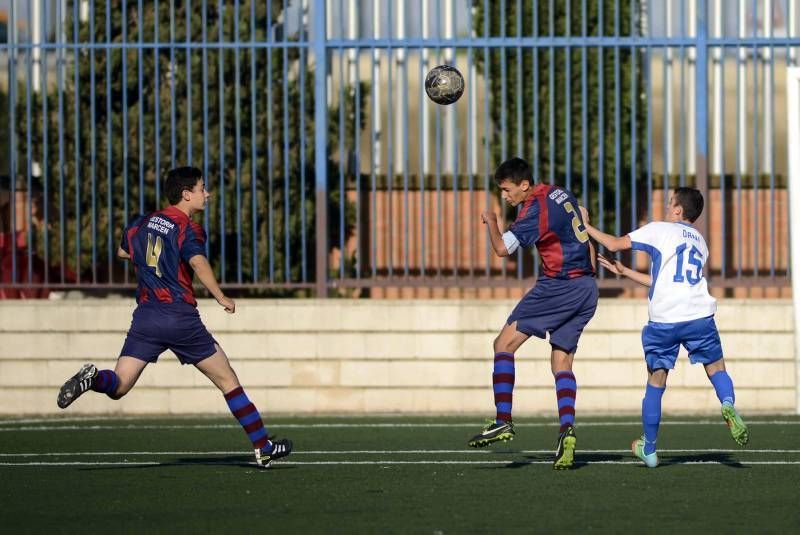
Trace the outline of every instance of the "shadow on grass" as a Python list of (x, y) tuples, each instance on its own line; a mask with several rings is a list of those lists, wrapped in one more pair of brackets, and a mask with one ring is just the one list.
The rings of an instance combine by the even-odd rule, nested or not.
[(749, 467), (740, 463), (737, 459), (732, 457), (730, 453), (719, 453), (712, 452), (708, 453), (704, 453), (681, 455), (672, 455), (660, 458), (660, 466), (665, 466), (698, 463), (712, 463), (721, 464), (728, 467), (740, 469)]
[[(80, 470), (90, 471), (105, 470), (155, 469), (175, 467), (222, 466), (227, 466), (257, 470), (262, 470), (252, 461), (246, 460), (241, 456), (219, 456), (215, 457), (196, 457), (167, 460), (153, 464), (136, 464), (124, 465), (126, 464), (104, 466), (88, 467), (81, 468)], [(276, 461), (266, 470), (271, 471), (276, 470), (293, 469), (297, 466), (283, 465)]]
[[(501, 469), (518, 469), (534, 465), (551, 464), (554, 460), (554, 454), (549, 453), (545, 454), (526, 455), (521, 459), (511, 461), (507, 464), (503, 465), (483, 466), (477, 469), (488, 469), (492, 470)], [(618, 461), (626, 458), (624, 455), (616, 454), (582, 453), (578, 452), (576, 456), (575, 463), (572, 469), (576, 470), (584, 468), (587, 464), (614, 461)]]

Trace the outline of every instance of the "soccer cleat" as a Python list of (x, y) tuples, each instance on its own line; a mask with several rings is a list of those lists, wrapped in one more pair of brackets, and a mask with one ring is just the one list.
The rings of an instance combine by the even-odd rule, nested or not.
[(471, 438), (467, 445), (474, 448), (479, 448), (487, 446), (495, 442), (502, 441), (506, 442), (512, 440), (515, 435), (514, 427), (512, 421), (502, 421), (502, 423), (497, 423), (496, 420), (489, 420), (481, 433)]
[(656, 452), (649, 454), (644, 454), (645, 437), (643, 436), (631, 442), (631, 452), (637, 457), (649, 468), (655, 468), (660, 463)]
[(732, 404), (728, 403), (722, 403), (722, 415), (726, 423), (730, 430), (732, 437), (737, 444), (744, 447), (748, 442), (749, 438), (749, 432), (747, 427), (741, 417)]
[(573, 427), (569, 426), (565, 431), (561, 433), (559, 437), (555, 460), (553, 466), (554, 470), (562, 470), (571, 469), (574, 465), (574, 455), (576, 444), (576, 435)]
[(84, 364), (76, 374), (64, 383), (59, 392), (57, 400), (58, 406), (63, 409), (68, 406), (84, 393), (92, 388), (98, 372), (96, 366), (92, 364)]
[(281, 440), (272, 442), (271, 445), (262, 449), (256, 449), (255, 454), (256, 464), (262, 468), (268, 468), (273, 461), (289, 455), (292, 451), (293, 444), (291, 440), (287, 439), (283, 439)]

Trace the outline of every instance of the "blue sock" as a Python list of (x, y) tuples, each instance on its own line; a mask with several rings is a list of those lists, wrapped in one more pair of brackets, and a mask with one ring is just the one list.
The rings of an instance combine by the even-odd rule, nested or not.
[(119, 384), (119, 376), (112, 370), (100, 370), (97, 375), (92, 389), (97, 392), (103, 393), (113, 398)]
[(733, 405), (735, 401), (735, 394), (732, 380), (725, 370), (722, 370), (709, 377), (718, 398), (721, 403), (728, 403)]
[(504, 422), (512, 421), (512, 409), (513, 391), (515, 380), (515, 371), (514, 354), (503, 352), (499, 352), (494, 355), (493, 387), (496, 410), (496, 423), (500, 424)]
[(645, 395), (642, 404), (642, 418), (645, 440), (644, 453), (649, 455), (655, 451), (658, 432), (661, 416), (661, 399), (666, 387), (660, 388), (647, 383)]

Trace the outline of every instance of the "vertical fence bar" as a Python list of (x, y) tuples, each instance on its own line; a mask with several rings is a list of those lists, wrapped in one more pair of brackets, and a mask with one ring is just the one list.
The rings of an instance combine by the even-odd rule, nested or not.
[[(43, 237), (44, 273), (44, 283), (50, 282), (50, 244), (49, 237), (50, 215), (49, 204), (50, 200), (49, 191), (50, 186), (49, 147), (48, 137), (49, 133), (49, 109), (48, 102), (49, 98), (48, 81), (48, 61), (49, 51), (45, 47), (42, 51), (42, 62), (39, 67), (41, 74), (41, 84), (40, 89), (42, 96), (42, 153), (43, 171), (42, 175), (43, 197)], [(48, 8), (43, 9), (40, 31), (45, 44), (48, 44), (47, 32), (48, 22)]]
[(327, 159), (326, 151), (327, 115), (326, 103), (327, 101), (325, 75), (327, 69), (325, 23), (326, 17), (325, 0), (314, 0), (313, 43), (313, 49), (316, 63), (315, 90), (315, 162), (316, 220), (316, 297), (321, 298), (327, 297)]
[[(548, 107), (548, 133), (549, 155), (549, 182), (551, 185), (555, 184), (556, 153), (555, 149), (556, 143), (555, 116), (555, 52), (554, 47), (550, 46), (548, 52), (549, 52), (548, 73), (549, 90)], [(549, 0), (548, 9), (548, 33), (551, 38), (555, 36), (554, 23), (555, 14), (553, 0)]]
[[(622, 182), (621, 169), (621, 97), (620, 68), (620, 48), (617, 44), (613, 49), (614, 57), (614, 140), (615, 149), (614, 153), (615, 181), (614, 193), (615, 201), (615, 212), (614, 216), (615, 224), (614, 231), (615, 235), (621, 235), (621, 186)], [(614, 5), (614, 38), (619, 40), (620, 32), (620, 7), (619, 0), (615, 0)]]
[[(283, 109), (284, 165), (284, 262), (285, 267), (284, 280), (285, 284), (291, 282), (290, 266), (291, 260), (290, 233), (291, 228), (289, 204), (290, 188), (289, 116), (288, 61), (288, 46), (283, 46), (283, 64), (282, 68), (283, 78)], [(288, 24), (284, 24), (283, 40), (285, 45), (288, 41)], [(284, 18), (286, 17), (288, 8), (286, 0), (284, 0), (283, 7)]]
[[(602, 232), (605, 228), (604, 219), (604, 201), (605, 189), (604, 185), (605, 141), (604, 94), (604, 51), (603, 47), (598, 47), (598, 126), (599, 139), (598, 146), (598, 218), (599, 228)], [(598, 0), (599, 7), (598, 28), (598, 37), (604, 37), (604, 17), (603, 0)], [(604, 278), (604, 274), (600, 277)], [(600, 250), (603, 250), (601, 245)]]
[[(209, 182), (209, 150), (208, 145), (209, 131), (208, 108), (209, 110), (208, 95), (208, 46), (207, 21), (208, 11), (207, 0), (203, 0), (202, 9), (202, 44), (202, 98), (203, 120), (203, 175), (207, 189), (211, 189)], [(203, 211), (205, 234), (210, 237), (210, 208)], [(159, 152), (158, 133), (158, 109), (156, 109), (156, 152), (157, 156)], [(210, 239), (205, 239), (205, 250), (206, 254), (210, 259)], [(155, 34), (155, 39), (158, 40), (158, 30)], [(161, 171), (157, 164), (156, 171)], [(156, 12), (158, 12), (157, 4), (156, 6)], [(156, 59), (158, 54), (156, 50)], [(157, 59), (155, 64), (158, 65)]]
[[(630, 177), (631, 189), (630, 195), (631, 201), (631, 215), (630, 228), (637, 228), (637, 222), (637, 113), (637, 101), (639, 96), (637, 74), (637, 57), (640, 50), (635, 47), (630, 47), (631, 67), (631, 80), (630, 84), (631, 102), (631, 123), (630, 127), (631, 143), (631, 179)], [(634, 0), (630, 0), (630, 36), (637, 36), (636, 25), (636, 10)]]
[(177, 144), (176, 137), (177, 130), (176, 119), (176, 72), (175, 49), (176, 40), (175, 35), (175, 5), (174, 0), (170, 0), (170, 18), (169, 41), (170, 45), (169, 49), (170, 55), (170, 141), (171, 145), (170, 160), (170, 164), (173, 168), (178, 166), (176, 159)]
[(225, 21), (225, 14), (223, 0), (219, 0), (218, 7), (218, 90), (219, 120), (219, 206), (220, 214), (219, 223), (220, 245), (220, 279), (223, 284), (226, 280), (226, 266), (227, 262), (226, 247), (226, 228), (225, 199), (226, 195), (225, 186), (225, 122), (224, 73), (224, 48), (222, 47)]
[[(61, 2), (56, 2), (56, 23), (57, 41), (59, 45), (57, 52), (57, 60), (58, 70), (57, 77), (58, 109), (58, 141), (59, 161), (58, 169), (59, 177), (59, 241), (60, 251), (59, 255), (60, 277), (60, 283), (66, 283), (66, 250), (65, 241), (66, 237), (65, 220), (64, 168), (65, 164), (64, 137), (64, 60), (65, 30), (62, 19)], [(15, 170), (15, 129), (10, 128), (10, 139), (11, 183), (13, 189)], [(13, 102), (13, 93), (15, 85), (14, 76), (15, 68), (12, 68), (12, 53), (10, 49), (9, 54), (10, 80), (9, 94), (9, 103)], [(11, 17), (10, 42), (14, 43), (14, 14), (12, 1)], [(13, 106), (9, 111), (11, 125), (15, 124)], [(12, 233), (14, 228), (14, 214), (12, 205)], [(12, 281), (15, 274), (15, 264), (12, 263)]]
[[(33, 45), (32, 33), (29, 28), (32, 17), (31, 3), (29, 1), (27, 11), (27, 22), (28, 26), (27, 39), (27, 48), (25, 56), (25, 65), (26, 71), (25, 78), (26, 96), (25, 100), (26, 106), (26, 165), (26, 186), (27, 190), (25, 212), (23, 216), (25, 226), (27, 255), (27, 276), (22, 279), (23, 282), (33, 282), (33, 255), (32, 244), (33, 240), (32, 227), (32, 199), (33, 195), (32, 186), (32, 102), (33, 97), (32, 86), (33, 69), (32, 65)], [(13, 245), (12, 254), (16, 255), (16, 241), (12, 240)], [(17, 202), (14, 198), (11, 202)]]
[(74, 103), (75, 109), (74, 113), (75, 159), (75, 208), (76, 212), (75, 219), (76, 259), (75, 269), (76, 273), (77, 281), (81, 283), (81, 204), (80, 200), (81, 194), (81, 170), (80, 161), (81, 149), (80, 136), (81, 132), (80, 127), (80, 111), (81, 107), (80, 103), (79, 50), (79, 16), (78, 1), (74, 3), (73, 23), (74, 65), (74, 76), (75, 92)]
[(106, 67), (106, 122), (107, 140), (106, 145), (107, 149), (106, 153), (107, 191), (106, 201), (107, 207), (107, 251), (108, 279), (109, 283), (113, 283), (113, 264), (114, 260), (113, 233), (113, 199), (112, 195), (113, 185), (113, 175), (112, 148), (113, 133), (112, 124), (112, 102), (111, 95), (112, 91), (111, 78), (111, 70), (112, 50), (110, 46), (111, 40), (111, 11), (106, 4), (105, 12), (106, 54), (105, 53)]
[[(484, 46), (483, 50), (484, 80), (484, 131), (483, 140), (485, 169), (484, 178), (485, 206), (485, 210), (489, 211), (491, 207), (490, 174), (490, 133), (489, 126), (490, 120), (489, 101), (491, 92), (490, 77), (490, 50), (488, 46)], [(490, 28), (489, 23), (490, 17), (490, 13), (488, 0), (484, 0), (484, 38), (490, 38)], [(490, 241), (484, 238), (485, 250), (485, 272), (487, 279), (491, 276)], [(534, 7), (534, 14), (536, 11), (536, 7)], [(533, 169), (537, 169), (536, 164)]]
[[(759, 115), (759, 85), (758, 78), (759, 50), (755, 43), (752, 48), (753, 82), (753, 119), (752, 123), (753, 135), (753, 169), (752, 184), (753, 200), (752, 204), (753, 238), (753, 275), (757, 277), (759, 273), (759, 209), (758, 205), (759, 185), (759, 137), (758, 133)], [(752, 20), (754, 21), (753, 28), (753, 38), (757, 37), (758, 30), (758, 26), (755, 22), (758, 18), (757, 12), (758, 2), (753, 2)]]
[[(516, 45), (516, 57), (517, 61), (516, 70), (516, 106), (517, 110), (516, 127), (516, 156), (523, 157), (525, 150), (523, 140), (523, 126), (522, 99), (523, 75), (522, 52), (521, 46)], [(522, 4), (521, 0), (517, 0), (516, 5), (516, 23), (517, 21), (516, 34), (518, 39), (522, 37)], [(517, 278), (522, 280), (525, 254), (524, 248), (519, 248), (516, 253), (517, 263)]]
[[(647, 222), (652, 221), (653, 215), (652, 199), (653, 195), (653, 152), (652, 148), (653, 144), (652, 125), (652, 63), (653, 59), (651, 46), (647, 46), (645, 53), (645, 92), (647, 103), (646, 121), (647, 135)], [(647, 0), (647, 37), (651, 39), (653, 35), (652, 28), (652, 4), (650, 0)]]
[[(15, 1), (11, 0), (10, 5), (10, 25), (8, 29), (8, 40), (11, 45), (8, 49), (9, 81), (9, 153), (10, 167), (9, 171), (10, 191), (10, 226), (11, 232), (10, 237), (11, 261), (12, 267), (11, 280), (12, 284), (18, 282), (17, 273), (17, 252), (16, 203), (17, 159), (16, 104), (17, 81), (16, 77), (17, 71), (17, 37)], [(62, 215), (62, 230), (64, 224)], [(61, 182), (63, 187), (63, 178)]]
[[(98, 283), (97, 272), (97, 202), (96, 196), (97, 192), (96, 175), (96, 120), (95, 53), (95, 0), (90, 1), (90, 22), (89, 26), (90, 40), (91, 47), (89, 52), (90, 60), (90, 120), (91, 124), (90, 161), (91, 203), (92, 207), (91, 224), (91, 231), (92, 251), (91, 256), (92, 262), (92, 279), (93, 283)], [(42, 95), (46, 99), (46, 93)]]
[[(256, 39), (256, 12), (255, 3), (251, 0), (250, 5), (250, 100), (250, 113), (251, 163), (250, 170), (251, 218), (251, 278), (250, 282), (254, 283), (258, 282), (258, 249), (257, 230), (258, 226), (257, 199), (257, 162), (258, 156), (256, 139), (257, 131), (256, 127), (257, 109), (255, 93), (256, 93), (256, 79), (257, 75), (255, 59), (256, 55), (255, 43)], [(300, 114), (301, 118), (303, 114), (302, 108)], [(301, 72), (304, 67), (300, 65)]]
[(145, 190), (144, 183), (144, 100), (143, 77), (143, 66), (144, 10), (142, 0), (138, 0), (136, 20), (137, 42), (138, 46), (136, 48), (137, 58), (138, 116), (138, 129), (137, 133), (138, 143), (138, 160), (137, 164), (139, 177), (139, 214), (144, 214), (145, 210), (144, 205), (144, 194)]
[[(241, 75), (240, 49), (237, 45), (234, 50), (234, 97), (235, 105), (234, 109), (235, 169), (236, 220), (236, 256), (237, 260), (236, 279), (239, 284), (243, 283), (242, 268), (242, 219), (241, 212), (242, 202), (241, 179)], [(234, 40), (237, 44), (240, 39), (239, 25), (240, 11), (240, 1), (236, 0), (234, 4)]]
[[(187, 130), (186, 135), (186, 144), (187, 158), (186, 165), (193, 166), (193, 161), (192, 117), (192, 73), (191, 64), (192, 54), (194, 47), (190, 46), (192, 40), (191, 23), (192, 5), (191, 0), (187, 0), (185, 10), (185, 46), (186, 90), (186, 126)], [(159, 170), (155, 169), (156, 183), (158, 183)], [(156, 206), (158, 206), (158, 197), (156, 200)]]
[(301, 264), (302, 282), (307, 282), (308, 278), (307, 268), (306, 217), (306, 165), (305, 144), (306, 140), (305, 123), (306, 110), (305, 97), (305, 75), (308, 67), (306, 57), (307, 47), (306, 20), (307, 0), (301, 0), (301, 11), (302, 23), (300, 26), (301, 30), (301, 40), (304, 44), (300, 49), (299, 72), (300, 104), (299, 138), (300, 142), (300, 152), (301, 208), (300, 212), (301, 222), (301, 254), (302, 260)]
[[(338, 147), (339, 159), (338, 163), (339, 177), (339, 265), (339, 276), (340, 280), (344, 278), (345, 267), (344, 263), (345, 257), (345, 170), (344, 170), (346, 158), (345, 151), (345, 111), (344, 74), (344, 48), (340, 45), (337, 50), (338, 76)], [(343, 0), (339, 0), (338, 5), (339, 18), (343, 21), (344, 17)], [(392, 148), (390, 141), (389, 146), (389, 156), (391, 160)], [(391, 95), (388, 101), (391, 102)]]
[[(588, 125), (588, 105), (587, 56), (587, 48), (585, 45), (581, 47), (581, 142), (582, 164), (582, 205), (589, 208), (588, 184), (589, 174)], [(588, 35), (587, 20), (587, 0), (582, 0), (581, 5), (581, 34), (585, 39)]]
[[(572, 146), (573, 142), (572, 137), (571, 120), (572, 98), (571, 85), (572, 79), (571, 70), (572, 48), (568, 43), (565, 48), (566, 80), (566, 94), (565, 117), (566, 132), (565, 147), (565, 159), (566, 189), (572, 191)], [(566, 36), (569, 40), (571, 36), (571, 2), (566, 2)]]
[[(269, 282), (274, 282), (274, 259), (275, 255), (274, 234), (273, 176), (274, 148), (272, 135), (273, 131), (273, 116), (272, 65), (273, 47), (266, 48), (267, 64), (267, 88), (266, 92), (267, 128), (267, 197), (268, 235)], [(269, 44), (274, 44), (274, 35), (272, 21), (272, 2), (267, 2), (266, 24), (267, 40)], [(325, 72), (318, 74), (324, 77)]]
[[(156, 46), (153, 51), (154, 57), (154, 83), (155, 87), (154, 110), (154, 163), (156, 179), (155, 183), (156, 201), (156, 207), (160, 206), (161, 200), (160, 194), (161, 180), (161, 169), (160, 156), (161, 152), (160, 137), (161, 122), (160, 117), (160, 47)], [(156, 0), (154, 4), (154, 28), (153, 41), (157, 43), (161, 42), (160, 32), (159, 28), (160, 16), (159, 1)], [(204, 210), (204, 214), (206, 231), (208, 231), (209, 210)], [(206, 33), (205, 20), (206, 15), (205, 8), (205, 0), (204, 0), (203, 13), (204, 22), (203, 26), (204, 42)], [(207, 164), (204, 164), (204, 180), (208, 186)], [(209, 247), (209, 240), (206, 240), (206, 248), (208, 253)], [(204, 87), (207, 81), (203, 79)], [(202, 52), (206, 52), (205, 46)]]
[[(697, 11), (696, 62), (695, 66), (696, 72), (695, 100), (696, 134), (695, 160), (696, 186), (700, 191), (710, 207), (707, 163), (708, 157), (708, 134), (707, 130), (708, 98), (708, 86), (707, 82), (708, 68), (708, 32), (707, 21), (708, 11), (707, 0), (698, 0)], [(697, 223), (698, 229), (704, 237), (708, 237), (710, 214), (708, 208)]]
[[(353, 62), (351, 66), (351, 79), (354, 83), (354, 101), (355, 106), (354, 123), (354, 136), (353, 173), (355, 182), (356, 214), (356, 222), (355, 226), (357, 239), (355, 246), (355, 278), (360, 280), (362, 265), (361, 234), (361, 187), (360, 162), (361, 140), (360, 136), (361, 128), (361, 96), (360, 65), (361, 49), (353, 45), (355, 49), (351, 51), (351, 58)], [(355, 40), (359, 38), (359, 30), (360, 14), (357, 12), (351, 15), (355, 27), (349, 29), (351, 38)], [(351, 0), (350, 9), (355, 10), (356, 3)], [(408, 162), (408, 156), (406, 152), (405, 161)]]

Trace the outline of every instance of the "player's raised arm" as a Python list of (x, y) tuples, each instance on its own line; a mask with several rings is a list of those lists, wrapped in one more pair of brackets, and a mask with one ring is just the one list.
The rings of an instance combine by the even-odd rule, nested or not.
[(221, 306), (229, 313), (235, 313), (235, 304), (233, 300), (225, 296), (216, 280), (214, 273), (210, 264), (204, 255), (199, 254), (193, 256), (189, 259), (189, 263), (200, 281), (209, 291)]
[(488, 211), (481, 212), (481, 221), (488, 226), (487, 227), (491, 244), (494, 251), (499, 257), (504, 257), (509, 256), (509, 252), (504, 241), (498, 225), (497, 216), (494, 212)]
[(631, 249), (632, 245), (630, 237), (626, 235), (618, 237), (603, 232), (591, 225), (589, 221), (588, 212), (584, 206), (579, 207), (583, 218), (583, 222), (590, 237), (610, 251), (614, 252)]
[(648, 274), (637, 271), (627, 267), (618, 260), (612, 260), (598, 254), (597, 258), (603, 267), (616, 275), (623, 276), (632, 280), (644, 286), (649, 287), (652, 285), (652, 277)]

